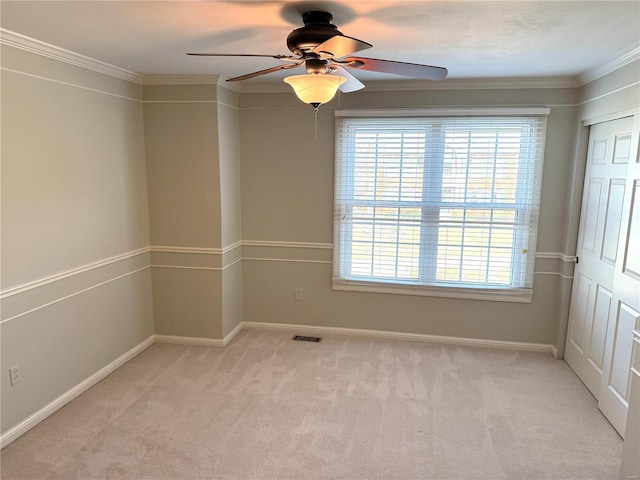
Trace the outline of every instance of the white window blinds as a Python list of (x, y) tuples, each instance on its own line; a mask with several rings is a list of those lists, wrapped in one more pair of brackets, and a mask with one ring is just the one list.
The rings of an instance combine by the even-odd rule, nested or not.
[(334, 287), (349, 285), (398, 285), (420, 290), (453, 289), (510, 294), (530, 294), (532, 290), (546, 120), (544, 115), (522, 116), (414, 117), (337, 117), (336, 139), (334, 246)]

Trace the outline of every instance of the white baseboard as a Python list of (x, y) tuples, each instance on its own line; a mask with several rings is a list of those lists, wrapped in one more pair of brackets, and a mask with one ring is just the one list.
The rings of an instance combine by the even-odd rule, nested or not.
[(172, 343), (178, 345), (191, 345), (203, 347), (223, 347), (233, 340), (242, 330), (242, 322), (241, 322), (221, 340), (217, 338), (191, 337), (182, 337), (175, 335), (154, 335), (154, 338), (157, 343)]
[(421, 334), (387, 331), (333, 327), (313, 326), (293, 324), (250, 322), (241, 322), (227, 335), (222, 340), (218, 339), (164, 335), (154, 335), (156, 343), (163, 343), (217, 347), (223, 347), (229, 344), (244, 328), (251, 329), (264, 329), (314, 334), (341, 335), (400, 340), (419, 342), (502, 349), (518, 351), (523, 351), (549, 353), (555, 356), (558, 352), (553, 345), (533, 343), (505, 341)]
[(0, 437), (0, 449), (4, 447), (22, 435), (75, 398), (87, 390), (134, 357), (146, 349), (154, 343), (154, 336), (151, 336), (134, 347), (69, 390), (21, 422), (4, 433)]
[(158, 334), (154, 335), (155, 342), (159, 343), (174, 344), (197, 346), (218, 347), (223, 347), (230, 343), (233, 339), (233, 338), (239, 334), (243, 327), (243, 323), (241, 321), (237, 326), (222, 339), (217, 339), (202, 337), (189, 337), (185, 336), (163, 335)]
[(156, 334), (154, 337), (156, 343), (176, 344), (197, 346), (220, 347), (224, 347), (224, 341), (225, 340), (201, 337), (191, 337), (167, 335), (160, 335)]
[(311, 326), (304, 325), (271, 323), (253, 322), (242, 322), (243, 328), (288, 331), (299, 333), (335, 335), (341, 335), (398, 340), (477, 347), (533, 352), (553, 353), (553, 346), (549, 344), (530, 343), (456, 337), (374, 330), (333, 327)]
[(560, 355), (559, 357), (559, 352), (557, 347), (554, 345), (550, 345), (551, 351), (551, 355), (556, 359), (561, 359)]
[(224, 346), (228, 345), (242, 330), (243, 328), (243, 322), (240, 322), (235, 328), (224, 337), (222, 341)]

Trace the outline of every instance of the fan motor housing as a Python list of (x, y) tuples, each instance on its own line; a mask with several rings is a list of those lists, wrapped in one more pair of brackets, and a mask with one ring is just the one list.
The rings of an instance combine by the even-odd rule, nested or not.
[(292, 31), (287, 38), (287, 46), (292, 53), (304, 56), (305, 52), (309, 52), (322, 43), (331, 38), (337, 35), (343, 35), (332, 22), (333, 16), (327, 12), (313, 11), (304, 13), (302, 17), (305, 26)]
[(305, 60), (305, 64), (306, 70), (308, 74), (324, 74), (328, 72), (328, 61), (316, 58), (309, 58)]

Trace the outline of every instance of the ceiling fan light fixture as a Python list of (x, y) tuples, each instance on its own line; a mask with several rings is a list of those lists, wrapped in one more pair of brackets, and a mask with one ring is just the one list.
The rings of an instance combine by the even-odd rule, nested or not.
[(286, 77), (283, 81), (291, 86), (299, 99), (305, 103), (312, 105), (316, 109), (322, 104), (329, 102), (335, 95), (339, 87), (348, 80), (347, 78), (338, 75), (320, 74), (305, 74)]

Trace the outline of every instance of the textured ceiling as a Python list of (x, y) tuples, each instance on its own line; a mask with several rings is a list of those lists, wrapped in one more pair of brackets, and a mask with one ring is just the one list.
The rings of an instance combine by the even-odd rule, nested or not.
[[(0, 22), (4, 28), (140, 74), (149, 75), (185, 74), (218, 74), (231, 77), (278, 65), (278, 60), (259, 58), (207, 58), (186, 56), (184, 52), (216, 52), (289, 54), (285, 42), (288, 32), (303, 25), (299, 14), (311, 10), (325, 10), (334, 14), (334, 22), (344, 34), (372, 43), (374, 48), (361, 52), (362, 56), (443, 66), (449, 69), (450, 78), (572, 77), (591, 71), (640, 45), (640, 1), (361, 1), (285, 2), (281, 1), (16, 1), (2, 0)], [(358, 72), (360, 79), (402, 79), (398, 76)], [(284, 73), (259, 77), (259, 81), (280, 81)]]

